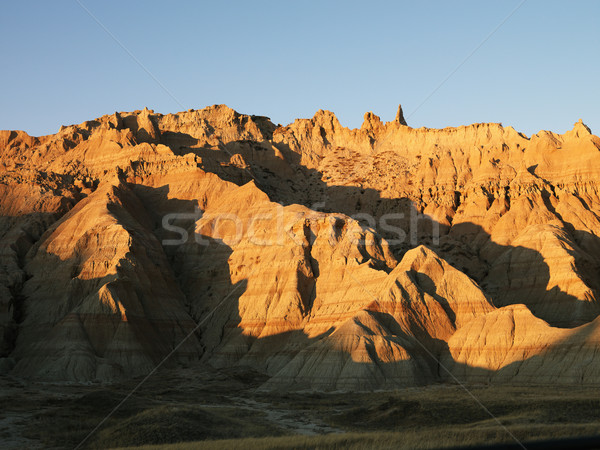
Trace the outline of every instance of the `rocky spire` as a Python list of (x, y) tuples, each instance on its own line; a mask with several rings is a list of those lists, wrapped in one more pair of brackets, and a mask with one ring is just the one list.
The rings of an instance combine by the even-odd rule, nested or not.
[(401, 124), (406, 126), (407, 124), (403, 114), (402, 106), (400, 104), (398, 107), (397, 115), (396, 113), (395, 121)]

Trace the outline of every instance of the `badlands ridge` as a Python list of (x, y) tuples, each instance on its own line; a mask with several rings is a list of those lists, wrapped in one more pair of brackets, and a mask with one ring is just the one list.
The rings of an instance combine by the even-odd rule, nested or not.
[(269, 376), (262, 389), (363, 390), (412, 386), (446, 381), (589, 384), (600, 382), (600, 141), (581, 121), (564, 135), (543, 131), (529, 138), (501, 124), (479, 124), (439, 130), (407, 127), (400, 108), (395, 121), (384, 123), (368, 112), (360, 129), (347, 129), (328, 111), (278, 127), (265, 117), (241, 114), (219, 105), (165, 116), (149, 110), (113, 114), (62, 129), (54, 135), (33, 137), (21, 131), (0, 131), (0, 373), (47, 381), (109, 381), (148, 374), (172, 350), (167, 365), (209, 364), (215, 367), (248, 366)]

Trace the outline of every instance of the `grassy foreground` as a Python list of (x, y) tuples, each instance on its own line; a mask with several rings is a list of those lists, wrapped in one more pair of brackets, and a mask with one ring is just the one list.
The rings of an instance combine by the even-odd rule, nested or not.
[[(353, 450), (366, 449), (425, 449), (461, 446), (475, 446), (493, 443), (510, 443), (515, 442), (503, 428), (494, 428), (473, 430), (431, 429), (421, 431), (348, 433), (313, 436), (289, 436), (199, 441), (164, 445), (152, 445), (137, 447), (127, 447), (127, 449), (152, 450), (189, 450), (253, 449), (260, 450), (309, 449), (349, 449)], [(532, 427), (511, 427), (510, 431), (521, 441), (540, 439), (553, 439), (571, 437), (575, 434), (579, 436), (593, 435), (599, 431), (598, 426), (559, 427), (547, 425)]]
[[(495, 443), (514, 443), (514, 437), (521, 441), (600, 435), (600, 399), (595, 388), (565, 388), (549, 391), (544, 387), (472, 387), (471, 391), (493, 415), (496, 420), (458, 386), (431, 386), (426, 388), (391, 392), (330, 394), (308, 393), (280, 394), (261, 399), (268, 400), (267, 409), (285, 411), (292, 421), (301, 420), (307, 413), (313, 421), (320, 421), (330, 427), (327, 434), (309, 436), (290, 433), (290, 429), (276, 427), (267, 432), (258, 420), (266, 420), (268, 416), (240, 414), (239, 418), (246, 422), (246, 430), (223, 423), (225, 430), (233, 434), (227, 438), (210, 437), (200, 440), (187, 439), (180, 443), (140, 447), (146, 449), (334, 449), (403, 448), (408, 449), (472, 446)], [(99, 434), (95, 444), (104, 447), (126, 441), (132, 442), (124, 433), (110, 428)], [(195, 427), (204, 428), (204, 423), (196, 423)]]
[[(193, 369), (161, 372), (151, 379), (110, 417), (104, 420), (109, 413), (130, 391), (136, 380), (124, 384), (87, 386), (73, 385), (24, 384), (16, 380), (0, 379), (0, 442), (6, 448), (74, 448), (83, 442), (82, 448), (205, 449), (241, 448), (264, 449), (340, 449), (392, 448), (437, 448), (514, 442), (511, 433), (521, 441), (600, 435), (600, 389), (594, 387), (500, 386), (470, 386), (469, 390), (478, 401), (457, 385), (439, 385), (385, 392), (359, 393), (266, 393), (255, 389), (263, 382), (260, 375), (242, 371), (230, 372)], [(91, 433), (101, 421), (103, 425)]]

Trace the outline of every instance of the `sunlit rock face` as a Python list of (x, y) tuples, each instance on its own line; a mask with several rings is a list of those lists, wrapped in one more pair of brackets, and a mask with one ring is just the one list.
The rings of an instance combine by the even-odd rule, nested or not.
[(331, 112), (319, 110), (313, 118), (278, 127), (265, 117), (241, 114), (221, 104), (165, 116), (148, 109), (117, 113), (61, 129), (55, 135), (32, 137), (21, 131), (0, 131), (0, 371), (19, 377), (57, 381), (109, 381), (146, 374), (167, 357), (166, 365), (206, 364), (216, 367), (249, 366), (269, 376), (262, 389), (362, 390), (398, 388), (447, 381), (550, 383), (596, 383), (600, 369), (597, 359), (600, 274), (600, 140), (580, 121), (564, 135), (543, 131), (529, 138), (501, 124), (477, 124), (440, 130), (408, 127), (400, 107), (394, 120), (386, 123), (368, 112), (360, 129), (345, 129)]

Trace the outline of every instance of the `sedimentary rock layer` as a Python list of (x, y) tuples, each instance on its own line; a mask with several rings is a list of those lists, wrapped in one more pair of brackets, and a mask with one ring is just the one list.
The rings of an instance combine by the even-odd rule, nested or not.
[(501, 124), (477, 124), (444, 130), (407, 127), (400, 108), (395, 121), (385, 123), (369, 112), (360, 130), (344, 128), (333, 114), (324, 110), (286, 126), (276, 126), (266, 117), (240, 114), (221, 104), (201, 110), (164, 115), (145, 110), (108, 115), (78, 125), (64, 126), (55, 135), (32, 137), (21, 131), (0, 131), (0, 370), (17, 376), (49, 380), (111, 380), (145, 374), (169, 354), (168, 364), (247, 365), (270, 376), (264, 389), (312, 389), (331, 390), (393, 388), (448, 380), (573, 383), (596, 382), (597, 318), (599, 314), (600, 256), (600, 140), (580, 121), (565, 135), (544, 131), (529, 137)]

